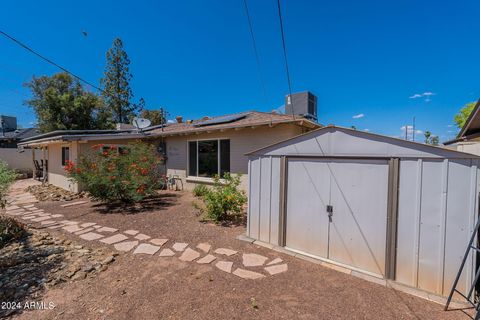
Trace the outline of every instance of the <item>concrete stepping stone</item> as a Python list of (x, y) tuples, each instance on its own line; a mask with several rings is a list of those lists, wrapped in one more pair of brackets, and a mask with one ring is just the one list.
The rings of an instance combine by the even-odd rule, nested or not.
[(208, 243), (201, 243), (196, 246), (196, 247), (201, 250), (205, 252), (206, 253), (208, 253), (210, 251), (211, 247), (212, 246)]
[(215, 260), (216, 260), (216, 257), (213, 255), (209, 254), (196, 261), (197, 263), (202, 264), (209, 264)]
[(153, 245), (146, 243), (142, 243), (134, 250), (133, 254), (145, 254), (152, 255), (156, 253), (160, 248), (161, 247)]
[(84, 223), (80, 225), (82, 228), (86, 228), (91, 227), (97, 224), (95, 223)]
[(255, 272), (239, 268), (238, 268), (232, 273), (235, 275), (242, 278), (247, 279), (257, 279), (264, 278), (265, 276), (265, 275)]
[(117, 234), (103, 239), (101, 240), (100, 241), (107, 244), (112, 244), (123, 241), (127, 239), (128, 239), (128, 237), (122, 234)]
[[(25, 205), (22, 207), (27, 208), (31, 208), (35, 206), (32, 204), (27, 204), (29, 205)], [(26, 196), (31, 196), (28, 194), (23, 194)]]
[(168, 249), (163, 249), (159, 254), (160, 257), (170, 257), (175, 255), (175, 252), (170, 249), (166, 248)]
[(97, 225), (93, 227), (96, 229), (99, 229), (103, 227), (99, 225)]
[(79, 205), (84, 204), (88, 202), (89, 201), (76, 201), (78, 202), (74, 202), (61, 205), (61, 207), (65, 207), (63, 208)]
[(44, 220), (46, 221), (41, 221), (41, 225), (46, 225), (44, 226), (50, 225), (57, 224), (57, 221), (51, 220)]
[(87, 228), (82, 230), (81, 231), (75, 232), (74, 233), (75, 235), (79, 235), (89, 232), (95, 231), (95, 229), (93, 228)]
[(167, 241), (168, 243), (168, 239), (160, 239), (154, 238), (156, 239), (151, 239), (150, 242), (151, 243), (155, 245), (161, 246), (165, 244)]
[(237, 253), (237, 251), (225, 248), (219, 248), (214, 251), (214, 252), (218, 254), (226, 255), (227, 256), (231, 256)]
[(57, 229), (63, 226), (62, 224), (56, 224), (54, 225), (49, 226), (46, 228), (51, 229)]
[(271, 261), (268, 263), (267, 262), (267, 266), (273, 265), (276, 264), (283, 262), (284, 261), (280, 258), (275, 258), (275, 259)]
[(139, 234), (136, 236), (135, 237), (136, 239), (141, 240), (147, 240), (151, 238), (150, 236), (143, 234), (139, 233), (141, 234)]
[(181, 261), (190, 262), (200, 257), (200, 253), (199, 253), (193, 249), (187, 248), (185, 250), (179, 258)]
[(222, 271), (229, 273), (231, 273), (232, 268), (233, 264), (233, 262), (223, 261), (218, 261), (215, 265), (216, 267)]
[(54, 214), (50, 216), (53, 218), (59, 218), (65, 216), (62, 214)]
[(282, 264), (280, 265), (276, 265), (265, 267), (264, 269), (271, 275), (279, 274), (280, 273), (285, 272), (289, 269), (288, 268), (287, 264)]
[(109, 233), (117, 232), (118, 230), (118, 229), (107, 227), (102, 227), (98, 229), (97, 228), (97, 232), (111, 232)]
[(119, 251), (122, 251), (127, 252), (131, 250), (136, 246), (138, 245), (139, 241), (135, 240), (136, 241), (126, 241), (114, 244), (114, 248)]
[(51, 216), (49, 215), (47, 216), (42, 216), (37, 218), (31, 219), (31, 221), (36, 222), (40, 222), (42, 221), (51, 219)]
[(174, 243), (172, 247), (174, 251), (181, 252), (185, 250), (185, 249), (188, 245), (188, 243), (180, 243), (176, 242), (178, 243)]
[(61, 221), (60, 222), (67, 226), (76, 225), (78, 225), (78, 222), (75, 221), (63, 220)]
[(80, 238), (85, 240), (90, 241), (96, 240), (104, 237), (105, 236), (97, 233), (91, 232), (90, 232), (88, 233), (87, 233), (80, 235)]
[(264, 256), (256, 254), (245, 254), (245, 252), (242, 256), (242, 261), (244, 266), (247, 267), (251, 267), (260, 266), (264, 265), (268, 258)]
[(72, 233), (80, 231), (84, 229), (84, 228), (79, 227), (77, 224), (73, 224), (75, 225), (68, 225), (62, 228), (64, 230), (70, 233)]
[(140, 231), (134, 230), (130, 230), (132, 229), (128, 230), (127, 230), (122, 233), (133, 236), (137, 235), (139, 232)]

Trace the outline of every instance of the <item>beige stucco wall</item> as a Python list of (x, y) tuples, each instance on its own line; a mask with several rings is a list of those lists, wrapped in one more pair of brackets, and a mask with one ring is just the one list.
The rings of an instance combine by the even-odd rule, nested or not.
[[(78, 158), (78, 142), (74, 142), (66, 143), (60, 143), (52, 144), (48, 145), (48, 182), (53, 185), (72, 191), (77, 192), (79, 191), (78, 185), (70, 180), (67, 175), (61, 162), (62, 158), (61, 153), (62, 147), (70, 147), (70, 160), (76, 162)], [(41, 159), (41, 152), (36, 152), (36, 159)]]
[(459, 151), (473, 154), (478, 155), (480, 155), (480, 141), (479, 141), (471, 140), (473, 141), (464, 142), (460, 142), (453, 145), (447, 146), (450, 148)]
[(24, 152), (20, 152), (15, 148), (0, 148), (0, 159), (6, 162), (11, 169), (27, 170), (31, 171), (33, 167), (32, 154), (32, 149), (25, 149)]
[(167, 152), (168, 159), (167, 162), (167, 174), (175, 174), (181, 176), (185, 189), (191, 189), (196, 185), (189, 179), (187, 179), (187, 170), (188, 158), (187, 150), (188, 141), (207, 139), (230, 139), (230, 169), (233, 174), (239, 173), (242, 174), (242, 181), (241, 188), (247, 191), (248, 181), (248, 157), (245, 156), (246, 153), (292, 137), (302, 133), (302, 128), (294, 125), (286, 124), (270, 128), (271, 127), (244, 128), (240, 130), (230, 130), (223, 132), (216, 132), (166, 138)]

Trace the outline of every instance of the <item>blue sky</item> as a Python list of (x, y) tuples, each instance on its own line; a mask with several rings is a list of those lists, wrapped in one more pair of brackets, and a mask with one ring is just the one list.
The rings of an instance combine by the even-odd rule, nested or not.
[[(275, 0), (248, 0), (249, 7), (260, 57), (260, 66), (266, 89), (262, 90), (242, 0), (138, 1), (18, 1), (2, 1), (0, 13), (0, 28), (60, 64), (97, 85), (105, 64), (105, 53), (115, 37), (121, 37), (131, 60), (132, 86), (136, 98), (144, 97), (148, 108), (166, 107), (172, 118), (180, 114), (189, 119), (254, 109), (268, 111), (281, 107), (288, 90)], [(395, 136), (402, 135), (401, 127), (412, 122), (415, 115), (417, 130), (430, 130), (443, 141), (456, 135), (452, 118), (461, 106), (480, 97), (479, 20), (480, 2), (474, 0), (458, 1), (305, 1), (283, 0), (284, 24), (293, 91), (310, 90), (318, 96), (319, 121), (323, 124), (354, 125), (359, 129)], [(30, 93), (21, 85), (35, 75), (50, 75), (59, 71), (5, 38), (0, 37), (0, 113), (17, 116), (24, 127), (35, 120), (32, 111), (22, 103)]]

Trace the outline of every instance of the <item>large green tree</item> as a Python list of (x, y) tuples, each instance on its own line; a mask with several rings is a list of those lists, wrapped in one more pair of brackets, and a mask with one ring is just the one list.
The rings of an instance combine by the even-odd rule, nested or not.
[(475, 105), (475, 102), (470, 102), (472, 103), (468, 103), (463, 107), (462, 107), (460, 111), (455, 115), (454, 120), (458, 128), (462, 128), (465, 124), (466, 121), (473, 110)]
[(101, 84), (104, 91), (103, 95), (106, 108), (112, 115), (114, 121), (120, 123), (129, 123), (132, 117), (135, 116), (138, 106), (130, 102), (133, 97), (133, 94), (129, 83), (132, 77), (129, 69), (130, 61), (126, 52), (124, 49), (122, 40), (120, 38), (116, 38), (113, 42), (112, 47), (106, 52), (106, 65), (103, 78), (101, 80)]
[(25, 84), (31, 91), (33, 97), (25, 102), (28, 105), (33, 108), (37, 118), (39, 128), (41, 132), (47, 132), (55, 130), (96, 129), (109, 128), (109, 122), (105, 121), (108, 116), (102, 105), (102, 99), (95, 94), (84, 89), (80, 82), (67, 73), (58, 73), (50, 76), (33, 77), (31, 81)]
[(166, 112), (162, 109), (156, 110), (152, 110), (144, 109), (140, 111), (140, 117), (145, 118), (151, 121), (151, 125), (153, 126), (163, 124), (167, 123), (166, 122)]

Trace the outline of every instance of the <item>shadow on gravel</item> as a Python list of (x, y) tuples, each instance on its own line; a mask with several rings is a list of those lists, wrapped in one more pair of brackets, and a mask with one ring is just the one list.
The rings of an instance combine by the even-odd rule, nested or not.
[(154, 211), (159, 210), (165, 210), (170, 207), (176, 204), (181, 194), (175, 193), (163, 193), (159, 195), (146, 198), (141, 202), (132, 204), (120, 202), (98, 203), (92, 206), (96, 211), (102, 214), (115, 214), (119, 213), (124, 214), (136, 214), (144, 212)]
[[(42, 245), (49, 244), (50, 240), (39, 238), (32, 242), (32, 235), (28, 233), (16, 240), (13, 240), (0, 249), (0, 301), (4, 304), (0, 310), (0, 319), (25, 310), (26, 303), (32, 307), (30, 303), (41, 303), (41, 298), (50, 274), (56, 271), (61, 267), (64, 260), (63, 249), (58, 247), (41, 247)], [(42, 308), (38, 304), (34, 308)]]

